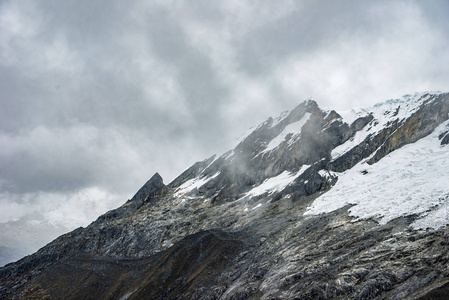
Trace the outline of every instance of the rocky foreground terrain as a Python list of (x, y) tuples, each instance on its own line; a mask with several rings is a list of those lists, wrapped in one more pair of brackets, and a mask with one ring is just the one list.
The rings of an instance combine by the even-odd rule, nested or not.
[(373, 107), (346, 112), (323, 111), (314, 100), (308, 100), (277, 119), (270, 118), (245, 136), (233, 150), (195, 164), (167, 185), (159, 174), (155, 174), (133, 197), (120, 207), (101, 216), (86, 228), (80, 228), (58, 238), (35, 253), (0, 269), (0, 299), (449, 299), (449, 174), (449, 93), (421, 93), (386, 101)]

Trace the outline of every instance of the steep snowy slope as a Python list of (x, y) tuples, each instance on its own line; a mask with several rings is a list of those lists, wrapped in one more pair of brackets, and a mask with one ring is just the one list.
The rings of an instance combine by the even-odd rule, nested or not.
[(416, 93), (348, 113), (321, 110), (315, 101), (309, 99), (276, 119), (269, 118), (243, 137), (235, 148), (220, 156), (213, 156), (189, 168), (167, 186), (157, 173), (124, 205), (101, 216), (86, 228), (81, 228), (60, 237), (34, 254), (0, 269), (0, 298), (115, 299), (414, 299), (447, 292), (449, 284), (448, 178), (449, 108), (449, 93)]
[(440, 144), (439, 136), (449, 130), (449, 122), (446, 121), (435, 129), (432, 134), (414, 143), (405, 146), (389, 154), (377, 163), (370, 165), (365, 161), (360, 162), (352, 168), (342, 173), (336, 173), (338, 180), (336, 184), (331, 190), (314, 201), (306, 214), (313, 214), (329, 212), (351, 204), (355, 205), (349, 209), (350, 215), (359, 218), (373, 218), (384, 224), (400, 216), (415, 215), (426, 216), (432, 210), (438, 210), (437, 217), (427, 217), (418, 219), (413, 226), (420, 228), (444, 226), (449, 223), (449, 214), (444, 208), (444, 203), (449, 202), (449, 188), (447, 172), (449, 168), (449, 146)]
[[(404, 146), (388, 155), (378, 162), (372, 165), (368, 163), (374, 154), (358, 163), (352, 168), (344, 172), (335, 174), (339, 178), (337, 183), (332, 190), (317, 199), (305, 214), (314, 214), (332, 211), (350, 204), (354, 206), (349, 209), (352, 216), (359, 218), (375, 218), (384, 224), (400, 216), (413, 215), (423, 216), (412, 225), (416, 228), (439, 227), (449, 224), (449, 215), (446, 209), (449, 196), (449, 189), (447, 171), (449, 167), (449, 147), (440, 141), (449, 132), (449, 121), (441, 124), (429, 135), (411, 144)], [(334, 160), (348, 152), (369, 137), (385, 129), (393, 122), (404, 121), (418, 111), (423, 103), (429, 107), (437, 98), (433, 97), (428, 93), (418, 93), (412, 96), (407, 95), (400, 99), (390, 100), (368, 109), (363, 110), (355, 115), (370, 114), (374, 116), (373, 121), (357, 133), (345, 143), (333, 149), (332, 156)], [(433, 210), (438, 210), (427, 217), (423, 217)]]

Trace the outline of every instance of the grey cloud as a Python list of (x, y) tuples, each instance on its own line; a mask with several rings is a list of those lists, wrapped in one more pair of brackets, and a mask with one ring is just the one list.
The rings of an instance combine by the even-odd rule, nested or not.
[(366, 12), (369, 8), (366, 2), (344, 1), (333, 2), (325, 1), (308, 1), (306, 6), (301, 5), (301, 1), (297, 3), (297, 7), (284, 17), (276, 22), (267, 24), (259, 27), (254, 31), (237, 41), (241, 62), (244, 67), (251, 75), (264, 74), (285, 58), (295, 54), (307, 54), (321, 48), (332, 49), (335, 43), (359, 33), (370, 34), (376, 32), (376, 25), (367, 16)]
[[(218, 152), (224, 152), (234, 139), (251, 126), (286, 109), (290, 109), (306, 98), (313, 97), (321, 104), (335, 109), (370, 105), (385, 98), (424, 89), (447, 89), (449, 71), (444, 68), (449, 62), (447, 51), (449, 38), (448, 3), (444, 1), (285, 1), (108, 1), (106, 5), (103, 1), (0, 1), (0, 201), (0, 209), (8, 207), (15, 219), (32, 212), (19, 205), (34, 203), (32, 207), (45, 206), (45, 197), (65, 199), (71, 206), (80, 197), (96, 191), (92, 201), (83, 204), (87, 207), (102, 197), (108, 197), (107, 205), (95, 208), (98, 213), (124, 202), (157, 170), (168, 182), (193, 163)], [(51, 212), (43, 211), (44, 218), (50, 218)], [(4, 206), (8, 198), (14, 205)]]

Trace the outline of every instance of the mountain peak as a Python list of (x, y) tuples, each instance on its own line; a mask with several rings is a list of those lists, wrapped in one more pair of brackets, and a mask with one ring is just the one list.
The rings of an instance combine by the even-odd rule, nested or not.
[(150, 182), (154, 184), (163, 184), (163, 179), (159, 173), (157, 171), (150, 179), (148, 182)]
[(429, 291), (447, 294), (449, 279), (447, 264), (449, 189), (447, 182), (449, 126), (449, 93), (422, 93), (391, 100), (356, 112), (350, 117), (333, 110), (323, 111), (313, 99), (305, 101), (278, 118), (265, 121), (248, 135), (233, 149), (220, 156), (213, 156), (190, 167), (166, 187), (159, 173), (154, 174), (131, 199), (118, 209), (108, 212), (86, 228), (79, 229), (59, 238), (37, 252), (0, 270), (0, 298), (10, 295), (42, 296), (50, 293), (58, 299), (70, 293), (73, 298), (116, 298), (139, 299), (145, 298), (276, 299), (332, 299), (339, 298), (362, 299), (393, 299), (428, 295)]
[(163, 183), (163, 179), (160, 175), (160, 174), (156, 172), (139, 190), (133, 197), (130, 201), (141, 201), (145, 202), (150, 199), (153, 198), (159, 194), (162, 190), (166, 188), (165, 184)]

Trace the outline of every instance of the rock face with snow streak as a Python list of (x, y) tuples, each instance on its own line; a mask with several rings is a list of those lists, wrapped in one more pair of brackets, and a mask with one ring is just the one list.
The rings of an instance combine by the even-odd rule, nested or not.
[(86, 228), (81, 228), (60, 237), (34, 254), (0, 269), (0, 298), (23, 299), (34, 297), (64, 299), (99, 298), (104, 299), (277, 299), (424, 299), (446, 294), (449, 289), (449, 190), (447, 170), (449, 166), (449, 93), (421, 93), (386, 101), (373, 107), (347, 113), (323, 111), (314, 100), (305, 101), (291, 111), (276, 119), (269, 118), (248, 135), (231, 151), (195, 164), (166, 186), (157, 173), (124, 205), (103, 215)]

